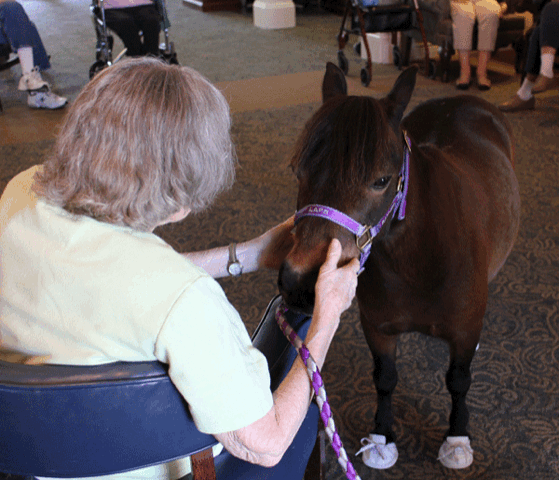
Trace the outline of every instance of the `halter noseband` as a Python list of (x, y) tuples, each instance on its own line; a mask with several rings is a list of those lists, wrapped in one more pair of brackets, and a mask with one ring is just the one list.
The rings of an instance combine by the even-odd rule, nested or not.
[(391, 215), (393, 216), (398, 213), (397, 219), (402, 221), (405, 217), (406, 200), (409, 182), (409, 158), (411, 147), (410, 139), (406, 132), (403, 132), (405, 142), (406, 143), (403, 162), (400, 172), (396, 195), (387, 211), (375, 226), (366, 226), (361, 224), (342, 212), (327, 206), (316, 204), (312, 204), (305, 207), (296, 212), (295, 217), (295, 225), (302, 217), (311, 216), (323, 218), (333, 222), (345, 228), (355, 235), (356, 239), (356, 244), (361, 253), (360, 258), (360, 266), (359, 275), (364, 269), (364, 265), (370, 254), (372, 241), (378, 234)]

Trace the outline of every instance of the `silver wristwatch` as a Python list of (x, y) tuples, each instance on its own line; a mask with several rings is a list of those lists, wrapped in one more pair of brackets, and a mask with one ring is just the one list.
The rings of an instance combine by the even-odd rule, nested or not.
[(236, 243), (231, 243), (229, 246), (229, 260), (227, 266), (227, 270), (230, 276), (236, 277), (242, 274), (242, 266), (238, 259), (236, 255)]

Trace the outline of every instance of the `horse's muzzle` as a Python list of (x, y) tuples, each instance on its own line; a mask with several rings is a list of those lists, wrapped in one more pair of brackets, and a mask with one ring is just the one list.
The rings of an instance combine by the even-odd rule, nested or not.
[(280, 268), (278, 278), (278, 288), (286, 304), (289, 308), (303, 313), (308, 315), (312, 314), (314, 308), (315, 294), (315, 286), (318, 276), (318, 270), (313, 270), (309, 272), (302, 273), (298, 273), (293, 270), (288, 262), (284, 261)]

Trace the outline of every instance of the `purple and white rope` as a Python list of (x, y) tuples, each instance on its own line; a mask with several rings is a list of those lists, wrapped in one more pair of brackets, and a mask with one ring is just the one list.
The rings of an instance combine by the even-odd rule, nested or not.
[(316, 400), (319, 407), (321, 417), (331, 444), (337, 456), (338, 462), (349, 480), (361, 480), (354, 468), (348, 457), (336, 428), (320, 371), (307, 348), (301, 339), (288, 323), (285, 318), (285, 314), (288, 309), (283, 303), (278, 306), (276, 313), (276, 320), (281, 330), (295, 348), (300, 356), (307, 370), (314, 391), (316, 395)]

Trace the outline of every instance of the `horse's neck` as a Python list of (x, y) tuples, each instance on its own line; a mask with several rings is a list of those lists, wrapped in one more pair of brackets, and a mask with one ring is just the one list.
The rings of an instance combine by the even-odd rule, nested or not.
[(399, 221), (396, 216), (392, 220), (388, 232), (380, 241), (379, 249), (385, 256), (390, 257), (393, 262), (408, 262), (410, 258), (417, 258), (418, 250), (422, 250), (428, 255), (428, 250), (433, 249), (427, 219), (428, 212), (427, 195), (428, 185), (425, 184), (426, 168), (420, 149), (414, 147), (410, 153), (409, 164), (409, 182), (406, 203), (405, 218)]

